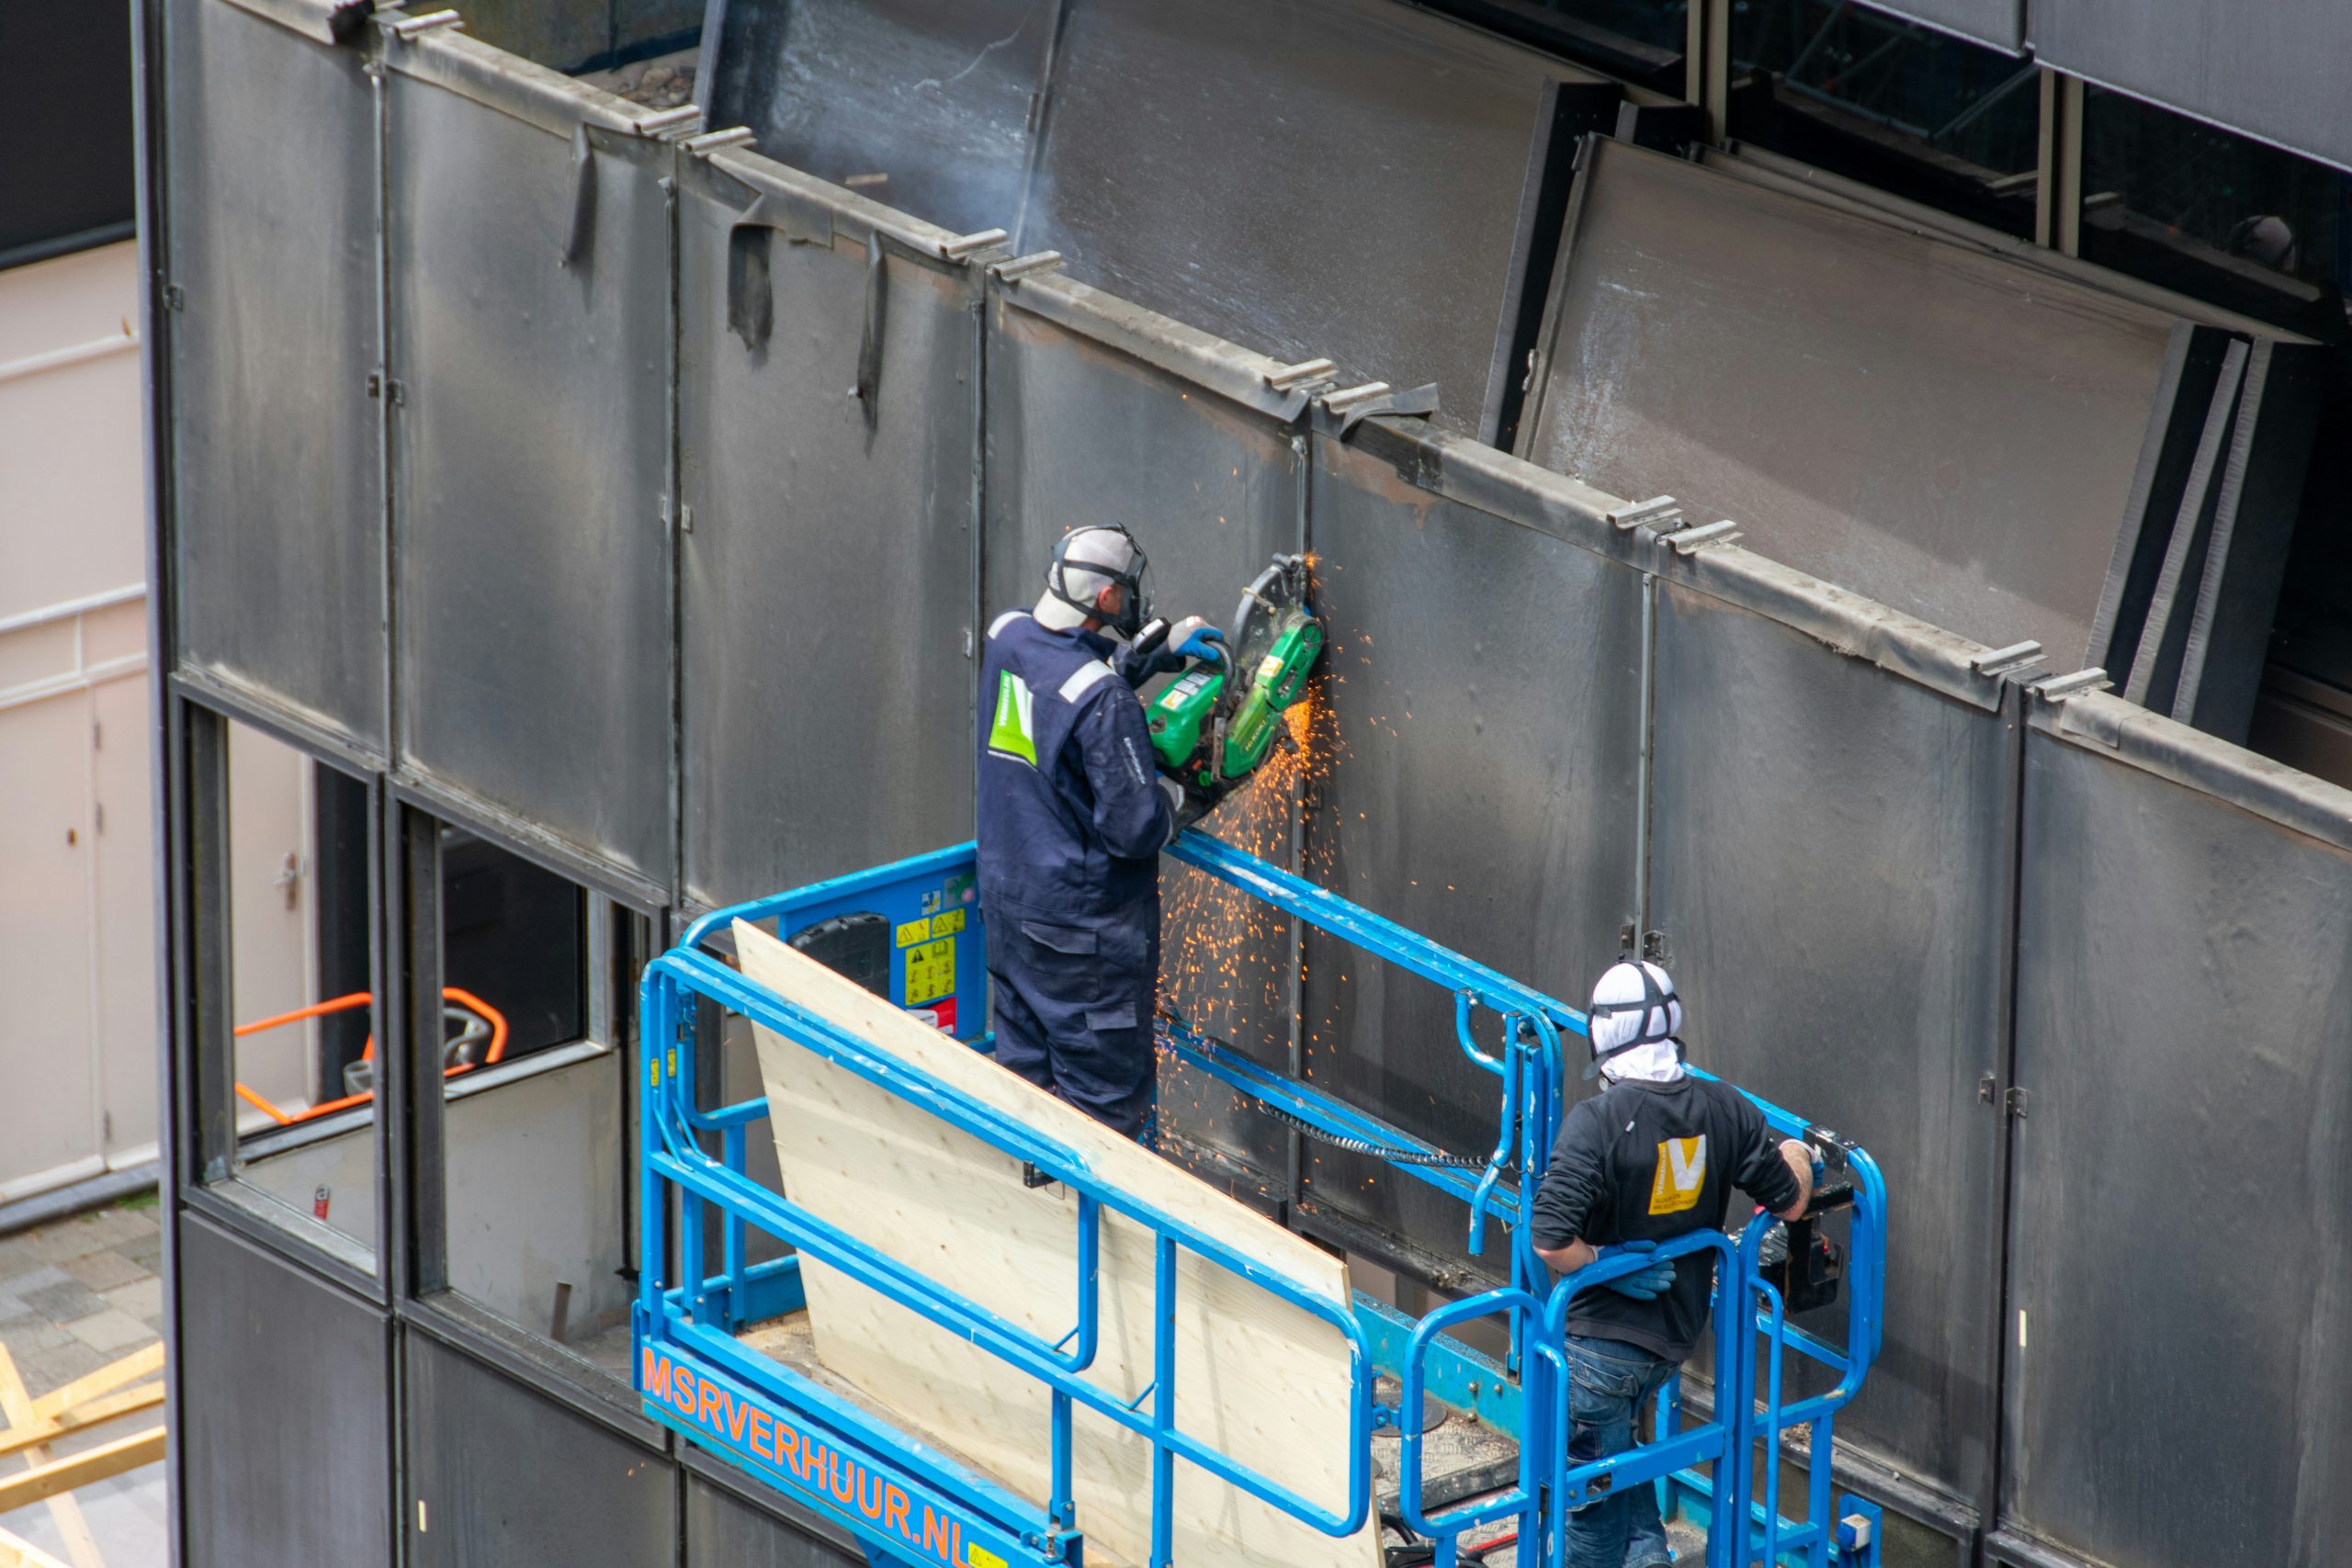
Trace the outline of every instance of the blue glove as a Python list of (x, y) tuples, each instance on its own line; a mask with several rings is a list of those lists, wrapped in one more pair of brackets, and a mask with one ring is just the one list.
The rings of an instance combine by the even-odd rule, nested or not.
[[(1672, 1287), (1676, 1277), (1674, 1263), (1669, 1259), (1654, 1259), (1645, 1267), (1628, 1274), (1603, 1281), (1603, 1286), (1636, 1301), (1654, 1301)], [(1599, 1260), (1604, 1261), (1629, 1255), (1645, 1255), (1655, 1252), (1656, 1243), (1645, 1239), (1598, 1248)]]
[(1159, 617), (1146, 625), (1115, 660), (1116, 671), (1131, 688), (1138, 688), (1156, 676), (1180, 670), (1191, 660), (1198, 658), (1223, 660), (1223, 636), (1198, 615), (1171, 624)]
[(1168, 637), (1177, 654), (1199, 661), (1221, 663), (1226, 662), (1225, 637), (1222, 632), (1196, 615), (1177, 623)]

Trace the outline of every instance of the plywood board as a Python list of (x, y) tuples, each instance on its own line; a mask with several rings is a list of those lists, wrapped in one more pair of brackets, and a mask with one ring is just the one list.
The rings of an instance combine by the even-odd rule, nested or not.
[[(797, 1203), (1051, 1343), (1077, 1325), (1076, 1197), (1061, 1185), (1024, 1189), (1019, 1162), (763, 1028), (754, 1032), (786, 1194)], [(1179, 1253), (1175, 1410), (1181, 1428), (1333, 1512), (1345, 1506), (1351, 1369), (1348, 1342), (1338, 1329), (1190, 1253)], [(1111, 1186), (1147, 1201), (1334, 1304), (1350, 1300), (1340, 1262), (761, 931), (741, 921), (734, 928), (744, 974), (768, 989), (1078, 1151)], [(1016, 1491), (1042, 1503), (1049, 1492), (1049, 1400), (1041, 1383), (813, 1261), (803, 1268), (819, 1359), (917, 1432), (975, 1458)], [(1173, 1553), (1177, 1562), (1372, 1568), (1380, 1559), (1374, 1531), (1332, 1539), (1180, 1460)], [(1149, 1551), (1150, 1445), (1081, 1407), (1075, 1417), (1074, 1494), (1090, 1555), (1140, 1564)], [(1106, 1213), (1102, 1240), (1099, 1352), (1087, 1377), (1125, 1402), (1152, 1385), (1154, 1247), (1148, 1232)]]

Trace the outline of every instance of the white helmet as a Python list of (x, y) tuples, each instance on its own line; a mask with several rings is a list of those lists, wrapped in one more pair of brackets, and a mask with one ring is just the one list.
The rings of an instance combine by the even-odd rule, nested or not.
[(1594, 987), (1587, 1024), (1592, 1058), (1582, 1077), (1593, 1078), (1607, 1061), (1637, 1047), (1675, 1039), (1683, 1024), (1683, 1011), (1669, 975), (1657, 963), (1621, 960), (1603, 974)]
[[(1121, 638), (1133, 639), (1148, 617), (1150, 601), (1143, 581), (1148, 561), (1140, 545), (1123, 525), (1091, 525), (1069, 531), (1057, 543), (1046, 574), (1046, 592), (1038, 604), (1037, 615), (1042, 624), (1054, 626), (1074, 626), (1087, 618), (1101, 617)], [(1118, 585), (1126, 591), (1118, 615), (1105, 615), (1096, 603), (1103, 588)]]

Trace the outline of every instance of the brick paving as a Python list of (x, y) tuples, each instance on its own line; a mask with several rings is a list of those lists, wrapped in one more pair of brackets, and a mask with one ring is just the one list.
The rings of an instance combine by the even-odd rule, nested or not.
[[(0, 1237), (0, 1337), (34, 1397), (136, 1351), (161, 1337), (164, 1310), (159, 1212), (150, 1199), (123, 1204)], [(160, 1568), (166, 1561), (164, 1466), (156, 1463), (74, 1493), (107, 1568)], [(73, 1560), (46, 1504), (0, 1516), (0, 1527), (63, 1559)], [(160, 1413), (142, 1413), (57, 1445), (61, 1453), (128, 1435)], [(20, 1459), (0, 1459), (0, 1472), (17, 1469)]]

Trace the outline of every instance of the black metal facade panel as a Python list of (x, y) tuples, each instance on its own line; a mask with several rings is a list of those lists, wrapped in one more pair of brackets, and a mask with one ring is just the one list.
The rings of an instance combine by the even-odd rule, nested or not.
[[(1055, 543), (1067, 529), (1090, 523), (1125, 523), (1146, 548), (1155, 612), (1173, 618), (1197, 613), (1224, 626), (1247, 585), (1274, 555), (1303, 547), (1303, 460), (1283, 431), (1227, 401), (1036, 316), (999, 294), (989, 307), (982, 630), (1001, 611), (1036, 603)], [(1251, 901), (1187, 869), (1163, 871), (1163, 1006), (1271, 1066), (1288, 1066), (1292, 1029), (1290, 931)], [(1235, 1111), (1231, 1091), (1170, 1067), (1161, 1081), (1162, 1124), (1267, 1175), (1280, 1170), (1282, 1135), (1261, 1117)], [(1280, 864), (1289, 862), (1292, 811), (1275, 776), (1253, 783), (1203, 826)]]
[(1625, 497), (1675, 494), (1693, 522), (1737, 518), (1754, 551), (1993, 648), (2033, 637), (2065, 669), (2084, 653), (2163, 375), (2171, 316), (1953, 244), (1633, 147), (1603, 141), (1589, 148), (1544, 348), (1540, 405), (1526, 456)]
[(183, 1391), (174, 1444), (181, 1461), (186, 1568), (377, 1568), (392, 1560), (389, 1322), (385, 1314), (191, 1214), (178, 1222), (175, 1289), (180, 1315), (176, 1351)]
[(2352, 1014), (2352, 853), (2036, 728), (2028, 739), (2017, 1078), (2030, 1098), (2016, 1136), (2007, 1397), (2007, 1517), (2051, 1543), (2108, 1562), (2172, 1568), (2226, 1562), (2321, 1568), (2352, 1557), (2352, 1346), (2341, 1329), (2352, 1309), (2352, 1066), (2345, 1020)]
[(627, 1568), (664, 1568), (675, 1560), (677, 1536), (676, 1471), (668, 1461), (569, 1411), (419, 1331), (404, 1334), (406, 1495), (401, 1509), (409, 1568), (578, 1568), (590, 1563)]
[(1059, 250), (1072, 276), (1288, 363), (1329, 355), (1349, 381), (1439, 382), (1448, 425), (1479, 430), (1508, 287), (1528, 164), (1546, 84), (1582, 75), (1514, 45), (1385, 0), (1069, 0), (1017, 242), (1023, 251)]
[(868, 1559), (854, 1546), (749, 1505), (731, 1493), (689, 1472), (685, 1480), (685, 1568), (862, 1568)]
[(2340, 64), (2352, 57), (2352, 10), (2336, 0), (2169, 0), (2155, 26), (2143, 0), (2031, 0), (2030, 21), (2031, 41), (2041, 62), (2352, 169), (2352, 96), (2344, 93)]
[(710, 82), (697, 85), (712, 127), (750, 126), (765, 155), (838, 185), (858, 177), (864, 193), (900, 210), (961, 233), (1017, 226), (1033, 121), (1061, 0), (720, 0), (718, 34), (704, 40)]
[[(433, 85), (396, 73), (390, 76), (393, 366), (404, 393), (394, 422), (400, 750), (403, 762), (441, 784), (534, 823), (591, 858), (662, 886), (671, 882), (671, 566), (667, 523), (669, 223), (656, 174), (610, 146), (594, 152), (584, 175), (567, 141)], [(584, 207), (578, 253), (565, 260)]]
[(2025, 0), (1900, 0), (1881, 7), (1946, 31), (2014, 53), (2022, 50), (2025, 33)]
[(1677, 584), (1661, 588), (1657, 629), (1651, 923), (1668, 941), (1668, 964), (1687, 1006), (1686, 1041), (1697, 1064), (1804, 1116), (1855, 1135), (1883, 1165), (1892, 1206), (1884, 1351), (1838, 1436), (1972, 1502), (1989, 1464), (1990, 1287), (1998, 1248), (1999, 1111), (1979, 1099), (1981, 1077), (2003, 1070), (2003, 961), (2016, 767), (2012, 721), (1904, 681), (1776, 623)]
[[(1428, 494), (1378, 457), (1318, 437), (1310, 505), (1317, 578), (1329, 640), (1321, 691), (1330, 719), (1318, 741), (1329, 761), (1314, 772), (1306, 836), (1306, 874), (1330, 889), (1515, 978), (1576, 1003), (1618, 951), (1620, 928), (1634, 919), (1642, 616), (1640, 574), (1567, 542)], [(1348, 943), (1309, 933), (1303, 1001), (1308, 1069), (1318, 1086), (1456, 1154), (1482, 1159), (1491, 1151), (1502, 1084), (1458, 1049), (1451, 993), (1362, 958)], [(1310, 1141), (1307, 1193), (1316, 1203), (1405, 1238), (1428, 1253), (1458, 1257), (1466, 1243), (1466, 1210), (1431, 1189)], [(1507, 1273), (1501, 1247), (1490, 1239), (1478, 1266)], [(1481, 1014), (1487, 1050), (1498, 1044), (1499, 1020)]]
[(181, 660), (379, 756), (386, 746), (383, 536), (379, 404), (369, 393), (378, 357), (375, 121), (370, 89), (356, 51), (328, 48), (220, 0), (169, 0), (165, 15), (164, 205), (169, 234), (158, 258), (177, 309), (164, 311), (173, 403), (165, 441), (174, 473), (173, 570)]
[[(888, 243), (878, 265), (850, 237), (810, 245), (763, 233), (775, 331), (755, 350), (729, 328), (729, 253), (736, 207), (690, 178), (681, 205), (682, 437), (692, 530), (682, 538), (686, 890), (691, 897), (717, 907), (959, 841), (971, 836), (977, 584), (978, 301), (967, 275), (915, 260)], [(869, 337), (880, 344), (874, 417), (852, 393)], [(869, 333), (867, 303), (879, 295), (882, 312)]]

